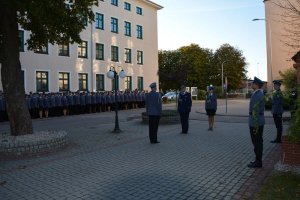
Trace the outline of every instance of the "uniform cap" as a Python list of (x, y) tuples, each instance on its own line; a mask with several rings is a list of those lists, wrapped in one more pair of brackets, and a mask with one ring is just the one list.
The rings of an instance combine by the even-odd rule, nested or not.
[(277, 80), (274, 80), (273, 83), (274, 84), (281, 86), (281, 81)]
[(258, 85), (261, 86), (263, 85), (263, 81), (256, 77), (254, 77), (254, 79), (253, 83)]
[(156, 88), (157, 86), (156, 87), (156, 82), (154, 82), (150, 84), (149, 87), (152, 88)]

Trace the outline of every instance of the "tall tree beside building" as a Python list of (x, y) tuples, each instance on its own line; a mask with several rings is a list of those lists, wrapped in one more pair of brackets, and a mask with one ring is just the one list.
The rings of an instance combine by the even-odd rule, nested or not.
[(246, 66), (247, 66), (245, 57), (243, 55), (242, 51), (236, 48), (235, 48), (228, 44), (224, 44), (214, 52), (214, 57), (213, 61), (214, 65), (214, 69), (211, 69), (215, 72), (213, 83), (214, 81), (216, 85), (221, 85), (222, 67), (222, 62), (223, 64), (223, 74), (224, 82), (222, 83), (225, 83), (225, 77), (227, 77), (228, 85), (228, 89), (235, 89), (239, 87), (241, 82), (241, 80), (246, 79), (246, 72), (247, 74)]
[(24, 86), (19, 78), (21, 74), (21, 64), (19, 58), (19, 49), (18, 28), (20, 27), (26, 30), (30, 31), (30, 37), (26, 43), (29, 50), (39, 49), (48, 44), (61, 43), (81, 43), (80, 33), (84, 27), (83, 22), (95, 19), (92, 10), (92, 6), (98, 4), (98, 0), (82, 0), (78, 1), (68, 0), (41, 0), (37, 1), (33, 0), (26, 0), (22, 1), (16, 0), (2, 0), (0, 3), (0, 52), (1, 74), (1, 78), (7, 104), (7, 109), (10, 125), (11, 135), (15, 135), (31, 134), (33, 130), (31, 118), (25, 100), (25, 93)]

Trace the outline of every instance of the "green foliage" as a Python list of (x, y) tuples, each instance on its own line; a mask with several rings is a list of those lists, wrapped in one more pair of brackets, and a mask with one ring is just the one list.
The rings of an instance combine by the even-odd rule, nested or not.
[(286, 91), (291, 91), (296, 88), (297, 84), (297, 71), (293, 68), (291, 68), (284, 71), (285, 72), (279, 71), (279, 73), (282, 78), (283, 83), (282, 83), (285, 88)]
[[(239, 87), (242, 79), (245, 78), (246, 70), (246, 63), (241, 51), (227, 44), (222, 45), (215, 53), (211, 50), (202, 48), (196, 44), (192, 44), (190, 45), (181, 47), (174, 51), (159, 51), (159, 71), (160, 87), (164, 90), (172, 88), (173, 89), (178, 89), (180, 84), (196, 87), (200, 90), (206, 90), (206, 86), (211, 84), (215, 86), (221, 85), (221, 68), (222, 62), (227, 61), (224, 65), (224, 80), (226, 75), (228, 79), (228, 89), (235, 89)], [(223, 91), (221, 89), (217, 93)]]
[(300, 143), (300, 101), (298, 98), (297, 104), (297, 108), (292, 118), (292, 119), (288, 132), (288, 139), (293, 142)]
[(260, 191), (257, 195), (255, 199), (258, 200), (274, 200), (276, 199), (295, 200), (300, 198), (300, 184), (299, 186), (300, 179), (300, 175), (294, 174), (289, 172), (287, 173), (278, 173), (274, 174), (266, 179)]
[(205, 99), (206, 91), (207, 90), (198, 90), (198, 100), (204, 100)]
[(37, 1), (31, 0), (21, 1), (13, 0), (9, 2), (15, 6), (15, 7), (18, 12), (18, 21), (21, 27), (31, 32), (30, 38), (27, 42), (28, 48), (31, 49), (41, 48), (43, 46), (49, 43), (54, 44), (81, 42), (80, 33), (85, 28), (83, 21), (87, 20), (90, 21), (94, 20), (94, 15), (92, 9), (92, 5), (98, 5), (98, 0), (88, 0), (72, 1), (71, 6), (67, 7), (64, 0), (41, 0)]

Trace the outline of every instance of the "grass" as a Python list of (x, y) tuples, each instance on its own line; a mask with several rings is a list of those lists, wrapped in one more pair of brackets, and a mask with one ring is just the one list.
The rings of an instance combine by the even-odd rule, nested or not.
[(299, 200), (300, 198), (300, 175), (294, 174), (289, 172), (283, 173), (277, 173), (272, 175), (266, 179), (262, 187), (260, 192), (256, 195), (256, 200)]

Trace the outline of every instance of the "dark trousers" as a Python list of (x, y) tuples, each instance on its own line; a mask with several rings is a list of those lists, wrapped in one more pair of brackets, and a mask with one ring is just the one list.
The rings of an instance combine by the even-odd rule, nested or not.
[(263, 146), (263, 130), (264, 126), (259, 126), (257, 131), (256, 128), (252, 127), (250, 127), (250, 132), (252, 143), (254, 147), (254, 151), (256, 156), (256, 162), (262, 163)]
[(158, 128), (160, 117), (161, 116), (149, 116), (149, 136), (150, 142), (156, 142), (157, 140), (157, 134)]
[(273, 114), (274, 123), (275, 123), (277, 130), (277, 135), (276, 139), (277, 141), (281, 141), (282, 131), (283, 131), (282, 118), (282, 114)]
[(182, 128), (182, 133), (186, 133), (188, 132), (189, 124), (189, 112), (185, 113), (180, 113), (181, 124)]

